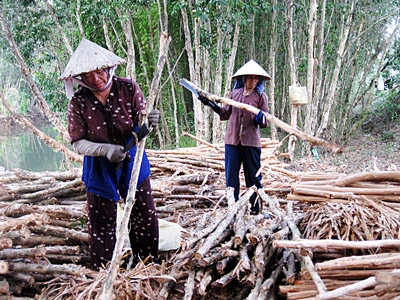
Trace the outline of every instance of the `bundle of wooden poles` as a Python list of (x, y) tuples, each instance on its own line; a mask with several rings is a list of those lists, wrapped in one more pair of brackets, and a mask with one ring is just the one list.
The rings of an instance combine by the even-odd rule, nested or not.
[[(90, 270), (81, 271), (90, 265), (88, 253), (86, 222), (85, 189), (81, 179), (81, 171), (77, 169), (63, 172), (30, 172), (18, 169), (0, 172), (0, 263), (1, 283), (0, 294), (19, 295), (27, 292), (30, 297), (39, 293), (49, 280), (66, 276), (79, 276), (83, 274), (93, 274)], [(196, 226), (196, 222), (202, 214), (203, 210), (216, 205), (226, 206), (223, 170), (223, 145), (213, 147), (203, 146), (172, 151), (163, 151), (147, 150), (152, 167), (152, 182), (158, 214), (162, 218), (177, 222), (185, 227)], [(278, 158), (280, 145), (278, 141), (263, 139), (263, 158), (264, 166), (281, 166)]]
[(299, 227), (302, 233), (302, 238), (291, 241), (274, 241), (275, 246), (293, 250), (306, 255), (312, 255), (315, 270), (321, 280), (319, 286), (308, 272), (300, 272), (293, 285), (280, 286), (280, 293), (286, 295), (288, 299), (394, 299), (400, 296), (399, 274), (397, 270), (400, 265), (400, 219), (399, 214), (400, 172), (367, 172), (353, 175), (312, 173), (304, 174), (299, 177), (300, 181), (291, 186), (291, 192), (286, 198), (311, 204), (306, 210)]
[[(178, 223), (186, 230), (179, 249), (160, 253), (161, 264), (142, 262), (132, 269), (120, 268), (114, 283), (114, 292), (117, 298), (130, 299), (211, 299), (215, 298), (250, 299), (353, 299), (357, 297), (368, 299), (391, 299), (399, 293), (398, 274), (395, 270), (399, 265), (399, 233), (400, 225), (397, 202), (400, 172), (375, 172), (351, 175), (339, 174), (289, 172), (279, 158), (280, 142), (263, 139), (262, 167), (264, 189), (242, 189), (239, 201), (234, 202), (232, 188), (225, 188), (223, 145), (203, 145), (198, 147), (174, 150), (147, 150), (152, 168), (152, 184), (159, 217)], [(15, 170), (0, 173), (0, 297), (34, 299), (98, 299), (108, 269), (94, 271), (90, 269), (86, 227), (85, 188), (80, 179), (80, 170), (40, 173)], [(249, 214), (249, 198), (255, 193), (263, 205), (263, 213), (255, 216)]]

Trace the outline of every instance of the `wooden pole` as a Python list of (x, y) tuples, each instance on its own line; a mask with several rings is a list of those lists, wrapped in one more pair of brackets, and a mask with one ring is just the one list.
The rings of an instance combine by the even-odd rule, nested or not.
[[(339, 145), (333, 144), (323, 139), (312, 136), (302, 131), (295, 128), (264, 111), (263, 113), (267, 121), (279, 127), (287, 132), (296, 136), (302, 140), (308, 141), (313, 144), (322, 146), (330, 150), (335, 153), (341, 153), (342, 149)], [(244, 104), (228, 98), (217, 96), (207, 92), (199, 88), (189, 81), (185, 79), (180, 79), (188, 85), (200, 95), (206, 98), (211, 101), (218, 103), (222, 103), (246, 110), (255, 114), (256, 115), (261, 111), (257, 108), (250, 105)]]
[(322, 250), (326, 251), (329, 249), (365, 249), (396, 248), (400, 248), (400, 240), (396, 239), (383, 240), (365, 241), (356, 241), (334, 240), (317, 240), (297, 239), (295, 240), (274, 240), (272, 245), (276, 248), (297, 249), (305, 249)]
[(182, 131), (182, 135), (185, 136), (187, 136), (207, 146), (213, 148), (219, 152), (223, 152), (222, 150), (215, 145), (211, 144), (188, 133), (189, 132)]
[[(297, 139), (296, 136), (292, 135), (291, 134), (289, 138), (288, 151), (290, 156), (290, 160), (293, 161), (294, 160), (295, 148)], [(298, 109), (298, 105), (294, 104), (292, 105), (291, 116), (291, 124), (292, 128), (297, 128), (297, 119)]]
[[(112, 298), (114, 282), (120, 265), (120, 260), (122, 256), (124, 243), (128, 235), (128, 228), (131, 211), (135, 202), (136, 189), (145, 146), (145, 142), (146, 138), (144, 138), (137, 144), (137, 151), (135, 157), (135, 162), (131, 177), (128, 193), (121, 223), (119, 227), (119, 231), (116, 236), (117, 238), (116, 243), (111, 262), (109, 265), (109, 271), (103, 285), (101, 294), (99, 300), (108, 300)], [(156, 90), (158, 89), (164, 63), (165, 63), (165, 56), (168, 50), (170, 39), (167, 34), (162, 33), (160, 39), (160, 53), (155, 75), (152, 82), (147, 105), (148, 105), (147, 109), (153, 108), (155, 95), (157, 94)]]

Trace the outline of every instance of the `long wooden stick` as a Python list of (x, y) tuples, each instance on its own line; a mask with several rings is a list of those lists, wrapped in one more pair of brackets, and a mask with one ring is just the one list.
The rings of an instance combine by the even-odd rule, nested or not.
[(182, 135), (185, 136), (187, 136), (201, 143), (218, 151), (219, 152), (225, 152), (218, 147), (218, 146), (211, 144), (188, 133), (189, 132), (182, 131)]
[[(342, 149), (339, 145), (333, 144), (323, 139), (312, 136), (298, 129), (293, 127), (270, 114), (263, 111), (265, 118), (270, 122), (291, 134), (293, 134), (302, 140), (304, 140), (316, 145), (322, 146), (330, 150), (335, 153), (341, 153)], [(231, 99), (214, 95), (203, 90), (199, 88), (189, 81), (185, 79), (180, 79), (185, 82), (195, 90), (199, 95), (204, 97), (214, 102), (219, 103), (227, 104), (238, 108), (246, 110), (253, 113), (257, 115), (261, 110), (248, 104), (240, 103)]]
[[(143, 156), (146, 137), (138, 143), (135, 158), (135, 162), (132, 174), (122, 220), (117, 234), (117, 238), (112, 260), (110, 264), (106, 279), (103, 285), (102, 292), (100, 296), (100, 300), (107, 300), (112, 299), (113, 288), (115, 279), (118, 271), (122, 255), (124, 242), (128, 235), (128, 228), (131, 211), (135, 203), (136, 188)], [(163, 66), (165, 62), (165, 56), (168, 50), (170, 39), (167, 34), (162, 33), (160, 39), (160, 53), (155, 75), (152, 82), (149, 97), (147, 104), (149, 109), (153, 108), (155, 95), (158, 88)]]
[(305, 249), (323, 250), (334, 249), (366, 249), (389, 248), (396, 248), (400, 247), (400, 240), (395, 239), (385, 240), (363, 241), (355, 241), (333, 240), (314, 240), (298, 239), (293, 241), (289, 240), (274, 240), (272, 245), (276, 248)]

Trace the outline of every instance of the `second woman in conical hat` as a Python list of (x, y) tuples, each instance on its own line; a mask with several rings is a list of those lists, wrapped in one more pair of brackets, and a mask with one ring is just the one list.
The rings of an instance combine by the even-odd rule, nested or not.
[[(199, 98), (204, 104), (210, 106), (214, 111), (220, 115), (220, 120), (228, 120), (228, 124), (224, 140), (225, 146), (225, 164), (226, 186), (234, 188), (235, 199), (239, 200), (240, 184), (240, 168), (243, 166), (246, 187), (256, 186), (258, 188), (262, 188), (261, 181), (261, 175), (255, 176), (261, 165), (261, 151), (260, 128), (264, 128), (268, 125), (261, 111), (258, 115), (229, 105), (222, 107), (204, 98)], [(229, 97), (238, 102), (254, 106), (264, 112), (268, 112), (268, 99), (264, 89), (264, 81), (271, 78), (269, 74), (257, 63), (253, 60), (250, 60), (237, 71), (232, 77), (235, 81), (234, 89)], [(250, 200), (251, 204), (251, 213), (256, 214), (260, 212), (261, 206), (255, 194)]]
[[(82, 179), (85, 184), (87, 200), (89, 245), (93, 266), (96, 270), (106, 265), (112, 258), (116, 240), (117, 203), (127, 197), (136, 151), (136, 146), (127, 151), (123, 150), (133, 139), (140, 138), (139, 121), (146, 108), (146, 100), (138, 84), (131, 79), (113, 76), (116, 66), (125, 61), (113, 53), (88, 40), (83, 39), (71, 58), (60, 78), (65, 81), (67, 95), (70, 99), (68, 109), (68, 130), (73, 148), (80, 154), (84, 155)], [(129, 237), (133, 255), (136, 261), (152, 256), (157, 258), (158, 252), (158, 221), (150, 183), (150, 164), (144, 152), (141, 164), (136, 193), (136, 200), (131, 212)], [(156, 109), (148, 114), (148, 121), (150, 126), (157, 126), (159, 119), (159, 114)], [(78, 89), (73, 92), (73, 83), (78, 83)]]

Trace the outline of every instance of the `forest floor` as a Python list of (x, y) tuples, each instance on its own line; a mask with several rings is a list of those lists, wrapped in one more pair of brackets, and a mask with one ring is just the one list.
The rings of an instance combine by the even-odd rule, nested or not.
[(324, 149), (320, 149), (319, 154), (320, 159), (316, 160), (315, 158), (311, 159), (311, 154), (307, 157), (297, 158), (296, 157), (291, 168), (295, 171), (322, 171), (332, 173), (343, 173), (348, 174), (375, 171), (400, 171), (400, 120), (389, 124), (376, 124), (376, 129), (372, 131), (360, 128), (351, 135), (347, 142), (337, 143), (344, 148), (342, 153), (335, 153), (324, 151)]
[(352, 173), (374, 171), (400, 171), (400, 119), (396, 121), (388, 123), (375, 123), (373, 130), (365, 129), (361, 128), (353, 133), (345, 146), (343, 153), (339, 154), (331, 154), (321, 159), (327, 164), (336, 168), (337, 172)]

